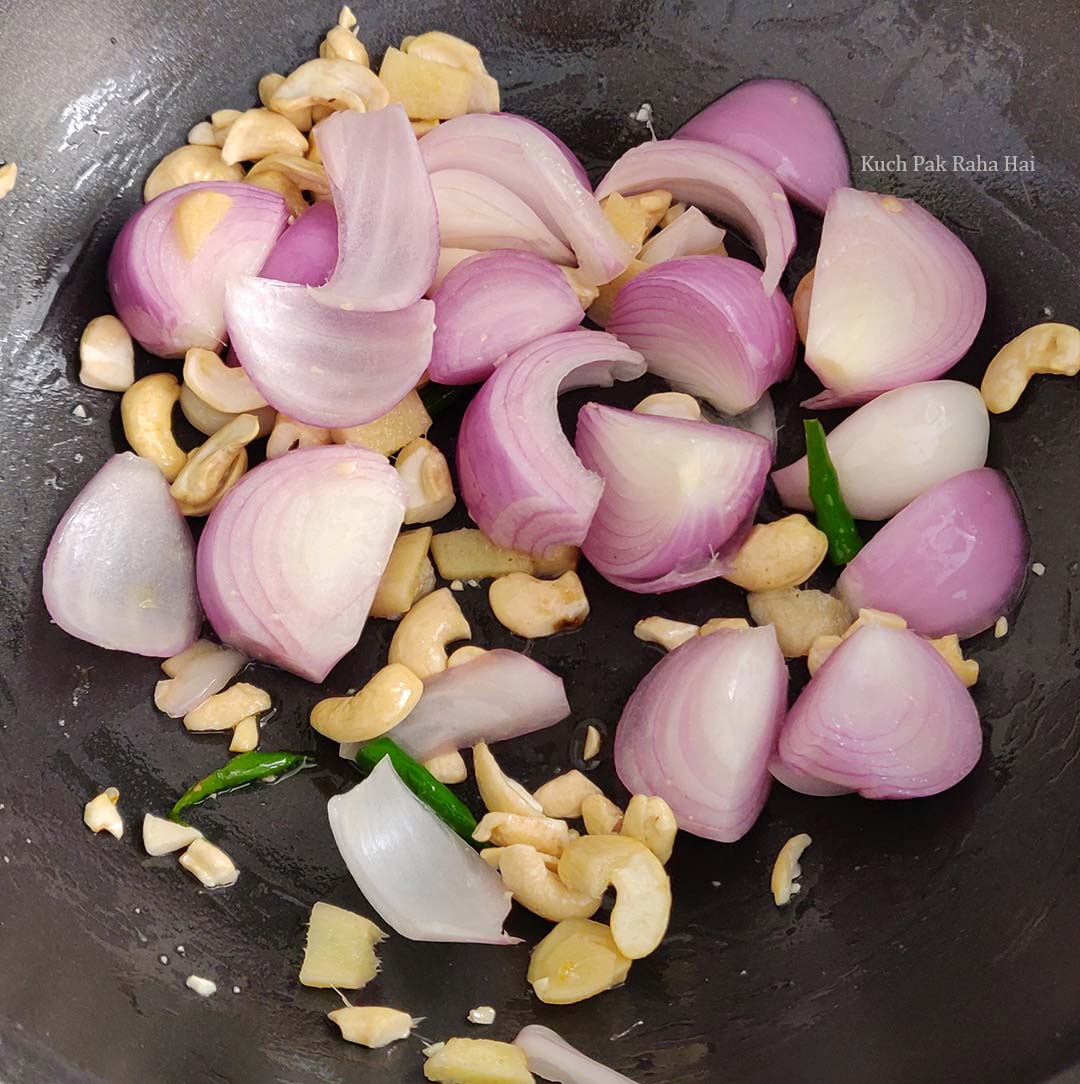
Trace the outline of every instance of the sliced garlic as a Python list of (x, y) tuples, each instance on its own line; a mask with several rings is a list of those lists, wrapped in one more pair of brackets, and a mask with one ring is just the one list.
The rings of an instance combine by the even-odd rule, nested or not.
[(197, 840), (203, 838), (199, 830), (188, 825), (179, 824), (167, 819), (149, 813), (144, 815), (142, 830), (143, 846), (147, 853), (153, 856), (158, 856), (184, 849)]

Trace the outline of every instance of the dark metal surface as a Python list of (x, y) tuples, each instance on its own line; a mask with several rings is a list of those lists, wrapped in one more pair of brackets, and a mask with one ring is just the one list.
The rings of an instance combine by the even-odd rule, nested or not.
[[(421, 1079), (418, 1041), (373, 1053), (342, 1043), (323, 1019), (336, 997), (296, 985), (306, 910), (316, 898), (362, 908), (329, 839), (324, 801), (350, 778), (327, 749), (320, 772), (206, 805), (197, 820), (243, 867), (238, 886), (222, 894), (201, 893), (171, 858), (147, 859), (138, 844), (138, 821), (222, 760), (223, 739), (193, 737), (152, 709), (156, 663), (92, 649), (51, 627), (40, 603), (40, 555), (59, 514), (117, 442), (118, 398), (77, 384), (76, 344), (85, 319), (107, 310), (103, 262), (150, 166), (212, 108), (249, 105), (260, 73), (287, 70), (310, 54), (337, 11), (283, 2), (0, 1), (0, 155), (19, 162), (19, 186), (0, 205), (0, 359), (3, 532), (0, 536), (0, 1082), (261, 1084)], [(641, 1082), (1036, 1083), (1080, 1062), (1080, 925), (1080, 765), (1075, 457), (1077, 383), (1043, 381), (992, 432), (992, 458), (1016, 483), (1046, 575), (1031, 581), (1008, 638), (973, 642), (984, 673), (975, 692), (988, 734), (984, 759), (965, 783), (939, 798), (902, 804), (801, 798), (777, 788), (756, 828), (733, 847), (682, 838), (672, 863), (676, 909), (662, 950), (634, 966), (625, 987), (576, 1008), (543, 1007), (527, 992), (527, 949), (416, 945), (395, 936), (383, 946), (384, 973), (357, 1000), (395, 1005), (427, 1018), (419, 1032), (432, 1041), (465, 1032), (505, 1039), (538, 1020)], [(375, 54), (407, 33), (442, 27), (478, 42), (511, 108), (549, 123), (596, 170), (646, 133), (629, 116), (649, 100), (661, 135), (732, 84), (759, 73), (809, 82), (835, 110), (852, 152), (856, 184), (919, 196), (958, 229), (988, 271), (988, 320), (962, 372), (973, 379), (997, 345), (1047, 314), (1077, 321), (1080, 76), (1072, 41), (1080, 13), (1074, 0), (1047, 5), (858, 1), (595, 0), (580, 4), (404, 1), (358, 5), (361, 36)], [(632, 639), (633, 620), (654, 611), (692, 619), (743, 612), (740, 592), (716, 584), (652, 602), (616, 592), (587, 575), (594, 612), (583, 632), (535, 644), (532, 651), (566, 676), (574, 719), (507, 752), (511, 766), (532, 786), (567, 764), (572, 727), (590, 717), (610, 725), (657, 652)], [(1035, 157), (1035, 172), (863, 172), (861, 156), (942, 155)], [(259, 667), (280, 708), (264, 730), (264, 748), (306, 746), (311, 686)], [(767, 874), (779, 845), (796, 830), (814, 836), (797, 904), (780, 912), (770, 903)], [(83, 801), (106, 784), (118, 785), (129, 830), (123, 842), (91, 836), (80, 823)], [(377, 621), (330, 679), (333, 691), (358, 684), (382, 659), (389, 627)], [(482, 644), (510, 644), (476, 589), (462, 599)], [(464, 1014), (480, 1002), (499, 1009), (494, 1028), (469, 1030)], [(219, 993), (205, 1002), (183, 987), (189, 972), (214, 977)], [(512, 929), (534, 941), (544, 924), (514, 915)], [(817, 226), (804, 216), (801, 235), (812, 243)], [(804, 242), (794, 272), (809, 266)]]

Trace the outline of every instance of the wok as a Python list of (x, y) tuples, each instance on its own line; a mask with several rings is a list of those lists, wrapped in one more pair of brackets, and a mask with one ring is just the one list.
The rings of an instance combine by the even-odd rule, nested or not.
[[(416, 1041), (373, 1053), (342, 1043), (324, 1019), (335, 995), (296, 984), (306, 911), (316, 898), (364, 909), (330, 841), (324, 801), (353, 778), (328, 748), (320, 769), (279, 787), (250, 789), (199, 810), (198, 823), (233, 854), (244, 871), (234, 890), (205, 893), (168, 858), (147, 859), (138, 843), (138, 821), (221, 761), (221, 740), (192, 737), (151, 707), (157, 662), (98, 650), (52, 627), (40, 601), (40, 556), (61, 511), (119, 441), (118, 398), (77, 384), (77, 340), (86, 319), (109, 309), (103, 273), (112, 238), (137, 204), (146, 170), (212, 108), (249, 105), (259, 75), (306, 59), (337, 12), (331, 4), (114, 0), (0, 0), (0, 154), (20, 163), (19, 185), (0, 205), (0, 327), (2, 483), (0, 550), (0, 1079), (7, 1084), (270, 1084), (421, 1079)], [(985, 634), (971, 645), (984, 670), (975, 692), (988, 736), (983, 761), (964, 783), (935, 799), (896, 803), (802, 798), (777, 786), (757, 826), (736, 846), (681, 838), (672, 862), (675, 914), (662, 950), (635, 965), (626, 986), (574, 1008), (543, 1007), (527, 992), (527, 949), (417, 944), (395, 937), (383, 947), (384, 972), (363, 997), (426, 1017), (419, 1034), (434, 1040), (469, 1031), (464, 1013), (481, 1002), (499, 1009), (495, 1027), (468, 1033), (506, 1039), (536, 1020), (643, 1084), (822, 1081), (832, 1084), (991, 1084), (1080, 1081), (1080, 775), (1076, 443), (1080, 384), (1045, 380), (993, 428), (991, 458), (1016, 484), (1046, 575), (1031, 581), (1006, 639)], [(648, 133), (630, 116), (650, 101), (661, 136), (740, 79), (762, 74), (808, 82), (835, 111), (851, 151), (855, 184), (917, 197), (949, 222), (974, 250), (989, 279), (988, 319), (960, 374), (973, 380), (997, 346), (1046, 314), (1077, 321), (1080, 75), (1071, 42), (1080, 11), (1072, 0), (1035, 5), (874, 0), (592, 0), (586, 3), (400, 1), (359, 6), (361, 36), (375, 52), (411, 33), (437, 26), (479, 43), (511, 109), (534, 116), (564, 137), (594, 173)], [(535, 643), (534, 654), (566, 677), (574, 717), (563, 726), (508, 747), (509, 767), (532, 786), (567, 764), (572, 729), (590, 718), (612, 728), (624, 699), (658, 656), (631, 636), (634, 619), (655, 612), (692, 619), (742, 611), (741, 593), (720, 583), (655, 600), (618, 593), (587, 573), (593, 615), (582, 632)], [(256, 672), (281, 707), (264, 730), (264, 748), (308, 747), (311, 686), (263, 667)], [(780, 911), (768, 898), (768, 870), (781, 843), (798, 830), (814, 836), (797, 902)], [(120, 787), (129, 830), (121, 843), (88, 834), (79, 817), (85, 799), (109, 783)], [(914, 172), (912, 155), (1035, 157), (1035, 172)], [(335, 692), (360, 683), (385, 654), (387, 622), (372, 622), (360, 646), (329, 678)], [(475, 592), (464, 600), (482, 644), (511, 644)], [(808, 265), (819, 223), (800, 217), (801, 252), (784, 281), (788, 294)], [(205, 1001), (183, 987), (190, 972), (215, 978), (219, 993)], [(545, 926), (516, 915), (511, 929), (534, 942)], [(781, 422), (810, 379), (781, 394)], [(798, 437), (782, 429), (782, 462)]]

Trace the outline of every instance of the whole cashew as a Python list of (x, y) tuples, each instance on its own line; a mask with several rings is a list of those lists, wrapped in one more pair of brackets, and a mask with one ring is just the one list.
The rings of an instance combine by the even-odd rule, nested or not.
[(260, 426), (258, 418), (251, 414), (239, 414), (189, 454), (187, 461), (172, 484), (171, 493), (185, 516), (206, 516), (247, 470), (246, 446), (258, 436)]
[(470, 662), (486, 653), (487, 649), (474, 645), (468, 644), (456, 649), (449, 655), (447, 665), (449, 669)]
[(511, 813), (529, 817), (540, 817), (544, 812), (540, 804), (519, 782), (505, 775), (487, 745), (482, 742), (473, 747), (473, 767), (480, 796), (489, 812)]
[(223, 413), (237, 414), (255, 411), (267, 406), (267, 402), (258, 391), (242, 368), (227, 366), (220, 356), (212, 351), (195, 347), (186, 352), (183, 370), (183, 380), (205, 404)]
[(192, 145), (211, 146), (218, 146), (217, 139), (213, 126), (209, 121), (201, 121), (192, 126), (188, 133), (187, 142)]
[(170, 483), (174, 481), (187, 462), (187, 455), (177, 444), (172, 431), (172, 411), (180, 396), (180, 384), (171, 373), (155, 373), (137, 381), (125, 391), (121, 400), (121, 417), (126, 440), (137, 454), (154, 462)]
[(569, 570), (555, 580), (543, 580), (522, 572), (515, 572), (494, 580), (489, 589), (489, 601), (495, 617), (510, 631), (529, 639), (547, 636), (563, 630), (579, 628), (589, 614), (589, 604), (577, 573)]
[(336, 742), (367, 741), (388, 732), (405, 718), (420, 700), (423, 690), (423, 683), (415, 674), (400, 664), (391, 663), (380, 670), (353, 696), (330, 698), (318, 702), (310, 713), (310, 724), (315, 730)]
[(803, 515), (793, 514), (771, 523), (754, 525), (735, 556), (732, 569), (723, 577), (748, 591), (763, 591), (798, 585), (806, 581), (821, 564), (828, 552), (828, 538)]
[(469, 624), (449, 589), (442, 588), (421, 599), (402, 618), (391, 641), (387, 661), (403, 664), (422, 680), (447, 669), (447, 644), (470, 638), (471, 632)]
[(242, 166), (225, 164), (217, 147), (188, 144), (169, 153), (161, 160), (147, 178), (143, 191), (144, 201), (148, 202), (160, 194), (185, 184), (202, 181), (243, 181), (244, 173)]
[(589, 918), (598, 910), (602, 901), (602, 895), (591, 896), (572, 891), (563, 884), (557, 873), (548, 867), (541, 852), (529, 845), (513, 844), (501, 849), (498, 868), (505, 885), (517, 902), (542, 918), (555, 922), (570, 918)]
[(221, 153), (223, 161), (228, 165), (246, 161), (257, 161), (272, 154), (288, 154), (305, 155), (308, 150), (308, 140), (285, 115), (264, 108), (253, 108), (246, 111), (230, 125)]
[(996, 414), (1007, 412), (1017, 404), (1031, 377), (1036, 374), (1052, 374), (1074, 376), (1080, 371), (1080, 329), (1069, 325), (1054, 323), (1043, 323), (1029, 328), (1000, 349), (990, 363), (984, 375), (980, 390), (988, 410)]
[(662, 797), (639, 794), (631, 798), (623, 818), (621, 834), (637, 839), (648, 847), (661, 863), (666, 864), (671, 855), (678, 827), (674, 813)]

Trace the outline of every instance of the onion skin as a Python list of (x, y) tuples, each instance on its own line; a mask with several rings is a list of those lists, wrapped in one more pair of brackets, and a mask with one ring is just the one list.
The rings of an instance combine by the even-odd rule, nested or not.
[(610, 386), (614, 380), (631, 380), (643, 374), (646, 365), (640, 355), (606, 332), (578, 330), (549, 335), (517, 351), (498, 367), (466, 409), (458, 436), (457, 463), (461, 494), (472, 518), (488, 538), (497, 544), (541, 556), (558, 545), (580, 545), (586, 535), (604, 483), (581, 464), (563, 434), (555, 404), (560, 391), (589, 386)]
[(513, 351), (549, 334), (571, 330), (580, 324), (585, 314), (564, 273), (550, 262), (531, 253), (503, 250), (476, 254), (456, 266), (432, 295), (435, 306), (435, 331), (428, 376), (437, 383), (458, 385), (482, 382)]
[(761, 273), (746, 262), (720, 256), (693, 256), (665, 262), (643, 271), (619, 291), (606, 329), (645, 356), (649, 371), (665, 378), (675, 387), (707, 400), (724, 413), (739, 414), (752, 408), (772, 384), (789, 376), (794, 365), (796, 336), (790, 305), (778, 291), (767, 297), (761, 290)]
[(625, 707), (616, 732), (614, 755), (618, 776), (631, 792), (662, 796), (674, 812), (681, 830), (711, 839), (733, 843), (750, 829), (765, 803), (771, 780), (767, 767), (786, 708), (788, 672), (771, 626), (741, 630), (726, 629), (692, 638), (662, 658), (638, 686)]
[[(853, 413), (830, 432), (826, 442), (837, 473), (844, 502), (854, 517), (866, 520), (884, 520), (892, 517), (924, 491), (952, 476), (981, 467), (986, 463), (989, 434), (989, 416), (978, 389), (958, 381), (929, 381), (887, 391)], [(811, 512), (806, 456), (771, 475), (784, 507)]]
[(841, 187), (829, 198), (814, 275), (805, 352), (806, 361), (827, 389), (802, 405), (814, 409), (863, 404), (886, 390), (941, 376), (966, 353), (981, 325), (986, 305), (986, 283), (976, 260), (963, 242), (935, 217), (913, 201)]
[(195, 549), (190, 530), (156, 464), (127, 452), (112, 456), (79, 493), (61, 519), (49, 543), (43, 566), (43, 598), (51, 619), (67, 633), (97, 646), (153, 657), (169, 657), (186, 649), (197, 637), (202, 618), (195, 587)]
[[(982, 736), (977, 710), (966, 688), (931, 644), (910, 630), (870, 624), (858, 630), (833, 651), (802, 692), (786, 717), (778, 744), (778, 767), (792, 771), (789, 784), (808, 793), (827, 793), (829, 788), (845, 788), (871, 799), (904, 799), (934, 795), (956, 784), (970, 772), (981, 756)], [(799, 784), (798, 772), (809, 776), (809, 790)]]
[(798, 83), (777, 79), (755, 79), (739, 85), (712, 103), (677, 130), (673, 138), (699, 140), (724, 146), (748, 156), (775, 175), (789, 198), (822, 215), (832, 191), (850, 184), (849, 164), (843, 140), (827, 106), (807, 87)]
[[(289, 213), (280, 194), (239, 182), (201, 182), (174, 188), (153, 199), (130, 218), (117, 237), (108, 264), (108, 285), (115, 309), (126, 329), (148, 352), (164, 358), (180, 358), (192, 347), (220, 351), (225, 333), (224, 304), (226, 281), (236, 275), (257, 274), (286, 225)], [(207, 237), (192, 260), (184, 255), (172, 224), (178, 203), (199, 191), (226, 195), (232, 202), (224, 216)]]
[(582, 550), (596, 570), (617, 586), (639, 593), (676, 589), (721, 576), (730, 569), (730, 553), (740, 544), (761, 499), (773, 453), (768, 440), (739, 429), (624, 410), (589, 402), (579, 412), (575, 448), (584, 465), (605, 479), (605, 486)]
[(955, 633), (963, 640), (989, 628), (1013, 606), (1022, 586), (1029, 555), (1028, 535), (1017, 499), (1004, 475), (988, 467), (959, 474), (926, 491), (888, 522), (844, 569), (834, 591), (854, 611), (866, 607), (901, 614), (916, 633), (933, 638)]

